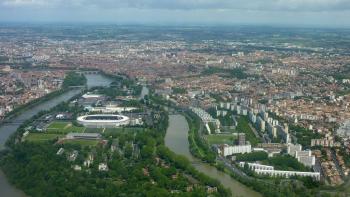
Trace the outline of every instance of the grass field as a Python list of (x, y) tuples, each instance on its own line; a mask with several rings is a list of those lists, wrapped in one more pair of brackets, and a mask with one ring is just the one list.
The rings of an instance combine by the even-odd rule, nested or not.
[(72, 123), (71, 122), (55, 121), (50, 124), (47, 129), (47, 133), (52, 134), (66, 134), (71, 132), (80, 133), (84, 132), (85, 131), (85, 127), (79, 127), (72, 125)]
[(64, 135), (56, 134), (52, 134), (36, 133), (31, 133), (25, 138), (27, 141), (34, 142), (47, 141), (55, 139), (61, 137), (65, 136)]
[(144, 131), (144, 128), (132, 127), (127, 128), (129, 127), (125, 128), (107, 128), (105, 129), (105, 133), (114, 132), (139, 132)]
[(97, 140), (65, 140), (64, 143), (71, 144), (78, 144), (82, 146), (95, 146), (100, 142)]
[(215, 144), (227, 144), (232, 145), (234, 141), (235, 138), (236, 140), (236, 137), (232, 135), (226, 134), (220, 134), (216, 135), (207, 135), (206, 138), (208, 142), (210, 145)]
[(140, 132), (144, 131), (144, 128), (136, 127), (116, 128), (105, 128), (107, 129), (101, 128), (89, 128), (73, 126), (71, 122), (57, 121), (53, 121), (47, 128), (46, 132), (49, 134), (60, 134), (64, 135), (68, 133), (102, 133), (102, 132), (106, 133), (125, 132)]
[(256, 137), (253, 131), (250, 127), (249, 125), (249, 121), (247, 117), (241, 116), (240, 117), (238, 120), (238, 124), (236, 128), (237, 131), (242, 132), (246, 134), (246, 140), (248, 140), (253, 146), (257, 145), (260, 141), (260, 139)]
[(70, 124), (72, 123), (68, 122), (54, 121), (56, 122), (52, 122), (48, 127), (48, 129), (63, 129)]
[(86, 128), (84, 132), (87, 133), (100, 133), (105, 129), (101, 128)]
[(85, 127), (81, 127), (71, 126), (63, 130), (67, 133), (73, 132), (76, 133), (83, 133), (84, 132), (86, 128)]

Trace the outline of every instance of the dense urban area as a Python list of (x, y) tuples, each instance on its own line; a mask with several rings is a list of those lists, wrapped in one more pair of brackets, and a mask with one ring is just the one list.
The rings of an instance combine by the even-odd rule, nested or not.
[[(248, 196), (237, 192), (218, 178), (199, 170), (196, 165), (202, 163), (229, 176), (257, 196), (350, 196), (350, 150), (350, 31), (345, 29), (315, 29), (259, 27), (166, 27), (83, 25), (52, 25), (48, 26), (34, 25), (19, 26), (1, 24), (0, 29), (0, 110), (1, 124), (17, 124), (11, 120), (27, 109), (73, 90), (79, 90), (78, 94), (50, 109), (43, 110), (22, 123), (1, 149), (0, 165), (10, 182), (30, 196), (88, 196)], [(184, 116), (188, 126), (189, 152), (199, 160), (191, 161), (170, 148), (165, 140), (169, 128), (169, 117)], [(111, 80), (108, 85), (87, 86), (88, 75), (100, 75)]]

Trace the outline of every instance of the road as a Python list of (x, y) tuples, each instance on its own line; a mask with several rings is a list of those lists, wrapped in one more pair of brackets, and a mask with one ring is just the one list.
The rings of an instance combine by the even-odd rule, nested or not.
[(339, 164), (338, 160), (336, 159), (336, 155), (335, 150), (331, 150), (332, 157), (333, 161), (334, 162), (337, 169), (339, 173), (342, 177), (344, 180), (345, 176), (344, 173), (342, 169)]

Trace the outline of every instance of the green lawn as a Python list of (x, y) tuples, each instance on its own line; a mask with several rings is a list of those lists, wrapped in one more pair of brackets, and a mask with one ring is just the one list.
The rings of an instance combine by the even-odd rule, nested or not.
[(34, 142), (47, 141), (62, 137), (65, 135), (55, 134), (38, 133), (31, 133), (25, 138), (27, 141)]
[(77, 133), (81, 133), (85, 131), (85, 127), (81, 127), (73, 126), (71, 122), (55, 121), (50, 124), (47, 129), (47, 133), (52, 134), (65, 134), (73, 132)]
[(250, 127), (248, 118), (244, 116), (240, 116), (238, 120), (238, 124), (236, 128), (237, 131), (240, 132), (245, 133), (246, 135), (246, 140), (250, 142), (253, 146), (257, 145), (260, 141), (260, 139), (256, 137), (254, 133)]
[(105, 128), (107, 129), (101, 128), (91, 128), (79, 127), (72, 125), (72, 122), (55, 121), (48, 126), (47, 131), (48, 134), (60, 134), (75, 133), (102, 133), (103, 131), (106, 133), (112, 132), (110, 133), (119, 132), (135, 132), (144, 131), (144, 128), (139, 127), (113, 128)]
[(83, 133), (84, 132), (86, 128), (84, 127), (71, 126), (63, 130), (67, 133), (72, 133), (70, 132), (79, 133)]
[(206, 138), (208, 142), (210, 145), (215, 144), (227, 144), (232, 145), (234, 141), (236, 138), (236, 136), (227, 134), (219, 134), (215, 135), (207, 135)]
[(100, 133), (105, 129), (101, 128), (86, 128), (84, 132), (87, 133)]
[(64, 129), (68, 124), (72, 124), (69, 122), (59, 121), (55, 121), (51, 123), (48, 127), (48, 129)]
[(73, 144), (78, 144), (82, 146), (95, 146), (101, 141), (97, 140), (65, 140), (64, 143)]

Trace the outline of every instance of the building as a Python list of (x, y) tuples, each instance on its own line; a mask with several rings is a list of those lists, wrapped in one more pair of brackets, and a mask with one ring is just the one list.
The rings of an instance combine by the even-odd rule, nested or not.
[(260, 175), (265, 175), (279, 177), (284, 177), (288, 178), (292, 176), (311, 177), (318, 181), (320, 180), (321, 176), (319, 172), (308, 172), (292, 171), (288, 171), (272, 170), (256, 169), (255, 172), (256, 173)]
[(64, 152), (64, 148), (60, 148), (57, 152), (56, 154), (58, 155), (62, 155)]
[(325, 137), (327, 138), (316, 139), (312, 139), (311, 142), (311, 146), (316, 146), (329, 147), (333, 147), (337, 145), (334, 140), (333, 137)]
[(256, 120), (256, 125), (259, 130), (263, 132), (265, 131), (265, 125), (266, 123), (259, 115)]
[(92, 154), (89, 154), (88, 158), (84, 161), (83, 165), (87, 167), (90, 167), (92, 165), (94, 158)]
[(90, 140), (97, 140), (101, 139), (101, 134), (97, 133), (69, 133), (66, 135), (66, 139), (73, 140), (79, 139)]
[(299, 144), (294, 144), (296, 145), (292, 144), (288, 144), (287, 149), (287, 153), (292, 156), (294, 157), (296, 152), (299, 151), (303, 150), (302, 149), (302, 146)]
[(274, 138), (278, 137), (277, 136), (277, 130), (276, 126), (275, 126), (271, 123), (267, 123), (267, 129), (269, 136), (273, 137)]
[(246, 144), (246, 140), (245, 133), (239, 133), (238, 136), (238, 145), (240, 145), (241, 146)]
[(280, 138), (284, 140), (284, 142), (288, 144), (289, 142), (290, 144), (290, 137), (288, 125), (285, 124), (284, 126), (278, 125), (276, 126), (277, 130), (277, 134)]
[(316, 161), (316, 160), (315, 156), (300, 156), (296, 158), (298, 159), (298, 161), (306, 166), (311, 167), (315, 165)]
[(314, 155), (311, 154), (313, 153), (309, 150), (302, 151), (302, 146), (299, 144), (288, 144), (287, 153), (292, 156), (296, 158), (299, 162), (306, 166), (311, 167), (315, 165), (316, 161), (316, 159)]
[(82, 170), (81, 166), (77, 165), (74, 165), (73, 168), (75, 171), (81, 171)]
[(69, 154), (67, 159), (69, 160), (67, 161), (75, 161), (79, 153), (77, 150), (75, 150)]
[(243, 168), (246, 164), (247, 164), (250, 169), (255, 171), (256, 170), (274, 170), (274, 167), (272, 166), (264, 165), (253, 163), (240, 162), (239, 165), (239, 166)]
[(298, 161), (306, 166), (311, 167), (315, 165), (316, 161), (315, 156), (313, 156), (310, 150), (305, 150), (307, 151), (296, 151), (295, 156)]
[(121, 115), (107, 114), (98, 114), (94, 115), (87, 115), (81, 116), (77, 118), (78, 123), (84, 125), (85, 127), (92, 128), (114, 128), (124, 126), (129, 124), (130, 122), (130, 118), (126, 116)]
[[(202, 109), (200, 108), (190, 107), (191, 110), (201, 119), (205, 126), (208, 131), (209, 135), (210, 134), (214, 132), (220, 133), (220, 121), (218, 119), (214, 119), (211, 115)], [(215, 127), (215, 131), (212, 131), (209, 125), (209, 123), (212, 123), (214, 126)]]
[(101, 171), (108, 171), (108, 167), (106, 163), (100, 163), (98, 167), (98, 170)]
[(96, 107), (86, 106), (84, 109), (88, 110), (90, 112), (96, 112), (108, 114), (111, 113), (118, 113), (134, 111), (138, 109), (139, 108), (131, 107), (120, 107), (113, 105), (108, 105), (106, 106), (100, 107)]
[(226, 144), (224, 144), (220, 146), (218, 150), (218, 153), (226, 157), (234, 154), (243, 153), (248, 153), (252, 152), (252, 149), (250, 144), (246, 145), (242, 145), (230, 146)]
[(279, 176), (288, 178), (292, 176), (296, 176), (311, 177), (319, 181), (321, 177), (320, 173), (318, 172), (309, 172), (291, 171), (286, 171), (274, 170), (274, 168), (273, 166), (263, 165), (255, 163), (251, 163), (241, 162), (240, 161), (239, 166), (243, 168), (245, 165), (249, 165), (247, 166), (256, 173), (260, 175)]

